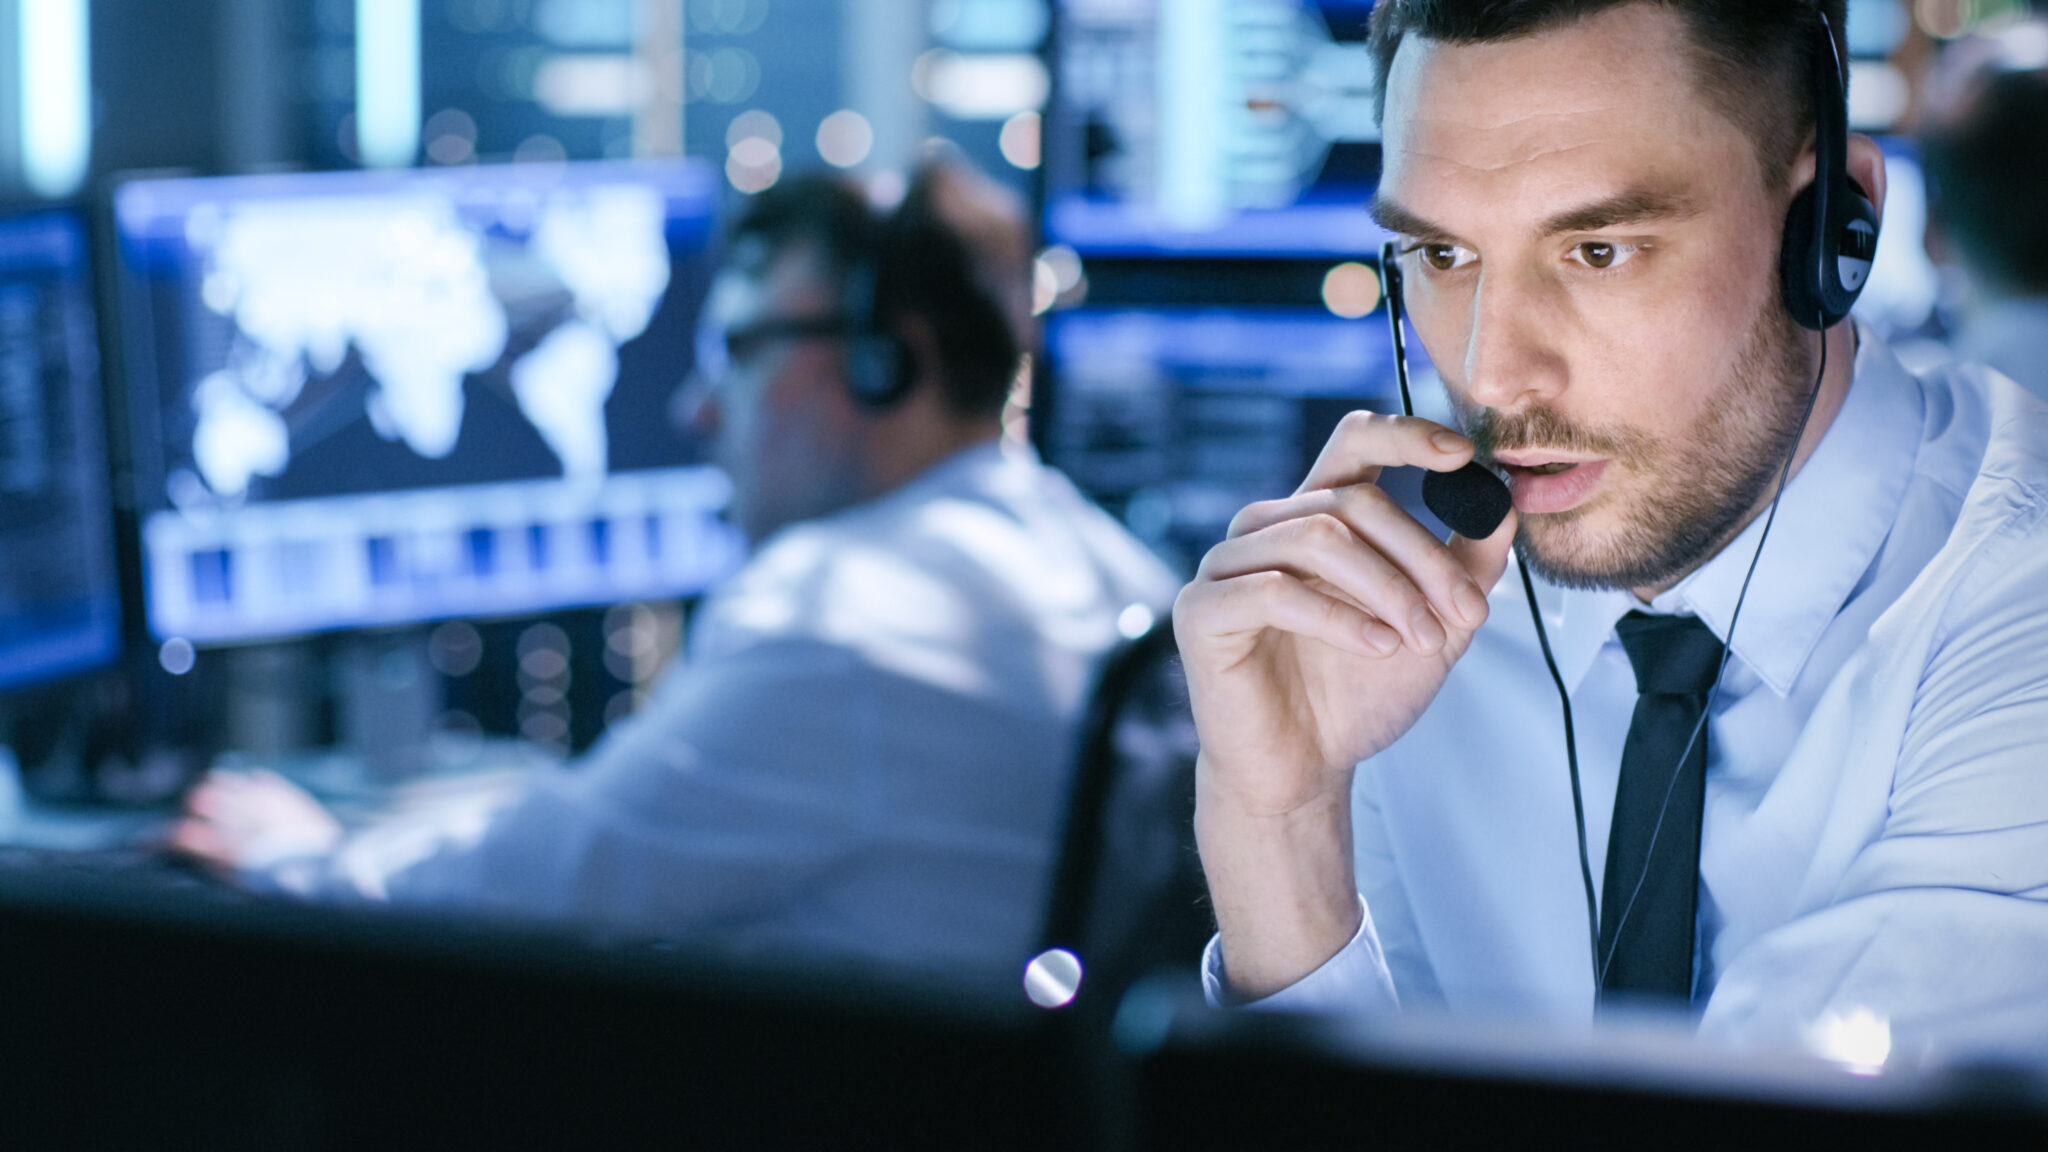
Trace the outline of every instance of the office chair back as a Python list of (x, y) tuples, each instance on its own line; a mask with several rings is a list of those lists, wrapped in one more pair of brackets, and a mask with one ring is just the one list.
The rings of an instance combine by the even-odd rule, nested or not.
[(1083, 962), (1083, 980), (1077, 999), (1108, 1010), (1137, 978), (1160, 969), (1193, 970), (1214, 927), (1192, 831), (1194, 772), (1198, 745), (1170, 617), (1113, 650), (1106, 660), (1081, 728), (1067, 816), (1044, 936), (1044, 947), (1073, 951)]

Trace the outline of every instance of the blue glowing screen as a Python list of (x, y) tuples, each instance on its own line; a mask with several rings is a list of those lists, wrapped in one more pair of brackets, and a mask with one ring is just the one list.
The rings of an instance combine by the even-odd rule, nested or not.
[(742, 546), (720, 517), (730, 486), (693, 439), (665, 418), (671, 393), (691, 369), (694, 323), (708, 284), (718, 182), (710, 167), (693, 163), (494, 164), (392, 173), (361, 172), (130, 182), (115, 193), (121, 296), (149, 624), (156, 636), (228, 641), (465, 615), (505, 614), (696, 592), (733, 569)]

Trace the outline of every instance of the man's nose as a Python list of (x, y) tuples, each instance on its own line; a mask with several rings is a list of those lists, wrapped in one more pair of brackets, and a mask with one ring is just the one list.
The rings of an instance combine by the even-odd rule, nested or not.
[(1551, 298), (1552, 288), (1534, 277), (1518, 277), (1508, 270), (1487, 269), (1472, 298), (1464, 360), (1466, 393), (1472, 404), (1502, 410), (1551, 401), (1564, 390), (1568, 375), (1565, 362), (1554, 340), (1563, 320)]

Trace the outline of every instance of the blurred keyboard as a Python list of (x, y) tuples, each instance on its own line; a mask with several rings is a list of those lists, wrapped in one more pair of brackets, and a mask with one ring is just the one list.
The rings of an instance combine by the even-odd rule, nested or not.
[(253, 898), (196, 867), (173, 858), (152, 847), (128, 846), (77, 850), (0, 843), (0, 889), (60, 892), (91, 888), (130, 895), (173, 894), (180, 898), (239, 903)]

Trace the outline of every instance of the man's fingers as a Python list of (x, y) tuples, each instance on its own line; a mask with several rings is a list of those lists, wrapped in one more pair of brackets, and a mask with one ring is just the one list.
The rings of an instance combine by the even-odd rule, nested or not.
[(196, 863), (218, 877), (232, 882), (241, 866), (240, 854), (235, 842), (222, 836), (214, 829), (199, 821), (187, 820), (179, 822), (164, 843), (165, 850)]
[[(1360, 545), (1389, 561), (1428, 603), (1437, 618), (1448, 627), (1474, 630), (1485, 620), (1485, 585), (1476, 584), (1461, 560), (1385, 492), (1372, 485), (1355, 485), (1340, 489), (1319, 490), (1246, 508), (1232, 528), (1234, 538), (1262, 535), (1290, 538), (1298, 529), (1281, 529), (1292, 521), (1329, 517), (1338, 520), (1356, 536)], [(1300, 575), (1324, 575), (1304, 572), (1282, 559), (1264, 566), (1245, 558), (1258, 554), (1232, 539), (1216, 561), (1204, 560), (1205, 575), (1235, 574), (1261, 566), (1280, 567)], [(1389, 620), (1406, 620), (1415, 607), (1404, 602)], [(1379, 607), (1360, 595), (1359, 601), (1377, 612)], [(1218, 565), (1232, 564), (1236, 571), (1226, 572)], [(1375, 570), (1374, 577), (1389, 578), (1384, 570)]]
[(186, 812), (195, 816), (210, 818), (219, 815), (223, 807), (232, 803), (236, 785), (240, 783), (239, 778), (230, 773), (216, 770), (207, 773), (200, 782), (188, 791), (183, 805)]
[(176, 853), (211, 861), (227, 861), (233, 858), (227, 842), (213, 826), (203, 821), (185, 819), (175, 825), (166, 841), (167, 846)]
[(1443, 619), (1460, 620), (1457, 616), (1441, 617), (1409, 574), (1364, 540), (1341, 516), (1326, 512), (1288, 520), (1257, 533), (1220, 543), (1205, 557), (1199, 575), (1202, 580), (1225, 580), (1268, 570), (1282, 572), (1303, 581), (1321, 581), (1350, 602), (1400, 632), (1404, 640), (1419, 652), (1434, 653), (1449, 638)]
[(304, 790), (279, 774), (267, 768), (258, 767), (250, 771), (247, 778), (250, 783), (262, 787), (284, 790), (296, 794)]
[(1491, 590), (1504, 572), (1516, 535), (1519, 517), (1512, 509), (1493, 534), (1484, 540), (1473, 540), (1453, 535), (1447, 546), (1447, 550), (1476, 584), (1483, 590)]
[(1335, 503), (1334, 512), (1400, 569), (1423, 594), (1440, 620), (1448, 627), (1470, 631), (1479, 627), (1487, 617), (1485, 594), (1491, 583), (1477, 583), (1459, 558), (1392, 497), (1376, 486), (1359, 485), (1329, 492)]
[(1405, 465), (1421, 467), (1436, 471), (1453, 471), (1471, 460), (1474, 445), (1460, 433), (1428, 420), (1360, 411), (1346, 414), (1322, 450), (1297, 492), (1375, 482), (1383, 467)]
[(1274, 570), (1264, 570), (1226, 579), (1194, 583), (1184, 588), (1175, 608), (1176, 629), (1188, 628), (1210, 637), (1241, 635), (1271, 628), (1317, 640), (1362, 657), (1384, 657), (1400, 650), (1403, 638), (1399, 633), (1356, 606), (1314, 588), (1294, 576)]

